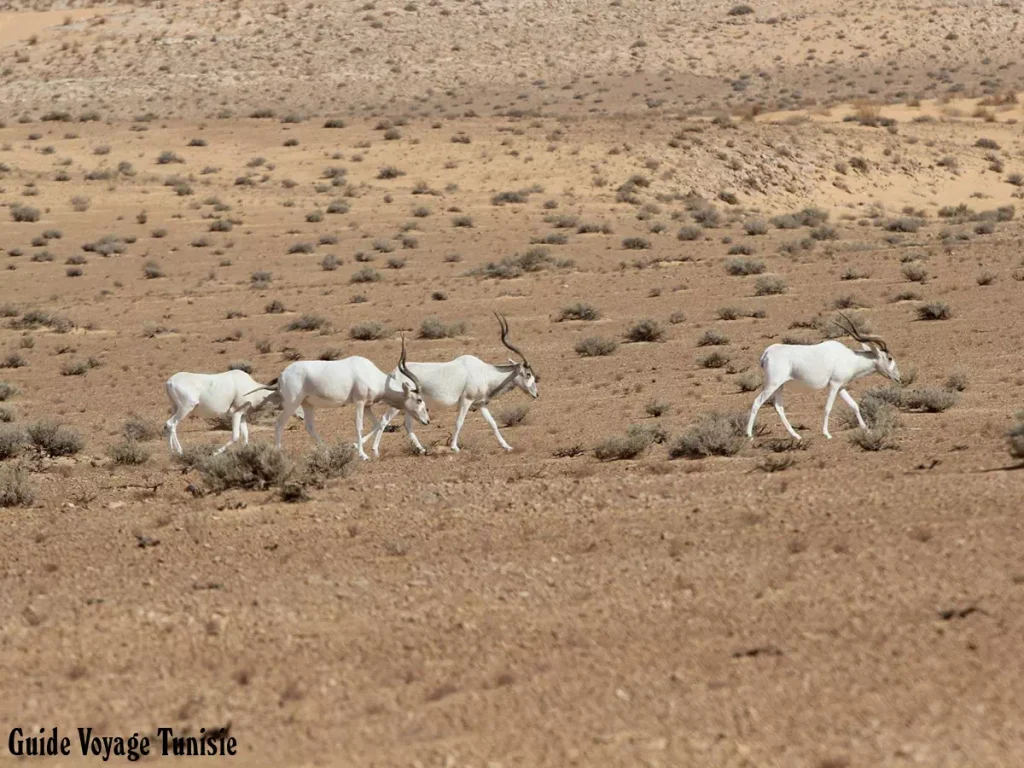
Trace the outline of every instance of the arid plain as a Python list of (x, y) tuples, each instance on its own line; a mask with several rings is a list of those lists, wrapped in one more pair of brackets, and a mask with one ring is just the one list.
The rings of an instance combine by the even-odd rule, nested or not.
[[(1024, 95), (1019, 4), (776, 2), (771, 5), (633, 0), (314, 3), (239, 1), (105, 4), (0, 3), (0, 500), (0, 677), (0, 723), (10, 728), (91, 727), (108, 736), (230, 726), (244, 765), (461, 766), (1013, 766), (1024, 760), (1024, 528), (1024, 435), (1007, 441), (1024, 403)], [(458, 454), (447, 449), (456, 411), (435, 409), (418, 433), (429, 453), (413, 456), (403, 430), (385, 434), (378, 460), (307, 464), (314, 445), (297, 419), (285, 433), (286, 470), (258, 489), (239, 488), (171, 458), (161, 428), (170, 413), (163, 383), (173, 372), (249, 368), (259, 382), (275, 378), (291, 360), (363, 355), (390, 372), (404, 331), (411, 360), (446, 360), (465, 353), (504, 363), (495, 309), (540, 377), (537, 400), (515, 391), (491, 405), (514, 452), (503, 452), (479, 413), (469, 413)], [(904, 374), (902, 390), (876, 375), (851, 386), (874, 426), (863, 435), (837, 401), (829, 441), (820, 433), (825, 394), (787, 386), (786, 412), (805, 440), (794, 446), (770, 405), (761, 410), (754, 442), (737, 439), (726, 416), (747, 412), (759, 385), (758, 358), (767, 344), (836, 338), (837, 309), (886, 338)], [(318, 428), (330, 445), (354, 440), (353, 408), (319, 411)], [(228, 433), (193, 415), (178, 428), (185, 447), (223, 445)], [(252, 418), (251, 443), (272, 443), (274, 410)]]

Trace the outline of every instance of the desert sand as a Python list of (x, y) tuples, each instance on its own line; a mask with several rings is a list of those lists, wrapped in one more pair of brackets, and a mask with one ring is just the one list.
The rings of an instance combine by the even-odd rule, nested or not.
[[(1016, 3), (660, 2), (185, 2), (0, 4), (0, 500), (0, 722), (4, 730), (90, 727), (107, 736), (231, 727), (240, 756), (207, 762), (259, 766), (1012, 766), (1024, 761), (1022, 444), (1007, 443), (1024, 403), (1024, 275), (1021, 11)], [(415, 456), (397, 418), (374, 461), (347, 461), (355, 430), (352, 406), (317, 413), (339, 471), (309, 469), (314, 443), (297, 419), (285, 431), (285, 470), (252, 488), (219, 486), (202, 467), (231, 433), (193, 415), (177, 428), (191, 462), (174, 460), (161, 429), (170, 412), (163, 382), (173, 373), (244, 367), (267, 382), (293, 360), (363, 355), (390, 372), (404, 332), (411, 360), (508, 359), (492, 311), (502, 312), (539, 378), (539, 398), (508, 392), (490, 405), (513, 452), (503, 452), (480, 413), (470, 412), (456, 454), (448, 448), (456, 410), (435, 409), (417, 433), (429, 452)], [(804, 440), (790, 441), (770, 404), (761, 410), (752, 442), (735, 434), (728, 416), (747, 413), (760, 384), (759, 358), (766, 345), (844, 338), (832, 323), (840, 310), (887, 340), (904, 376), (902, 388), (876, 375), (850, 386), (873, 426), (863, 434), (842, 401), (832, 411), (830, 441), (821, 434), (825, 393), (787, 384), (786, 411)], [(250, 419), (253, 451), (273, 445), (273, 409)], [(39, 764), (97, 765), (79, 753)]]

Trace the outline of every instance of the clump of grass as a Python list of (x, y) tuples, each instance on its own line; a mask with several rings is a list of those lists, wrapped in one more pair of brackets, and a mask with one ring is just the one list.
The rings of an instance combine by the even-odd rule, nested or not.
[(921, 219), (914, 217), (900, 217), (886, 221), (884, 227), (886, 231), (906, 233), (915, 233), (919, 230), (923, 223)]
[(698, 361), (701, 367), (708, 369), (718, 369), (723, 368), (729, 363), (730, 357), (726, 354), (717, 350), (701, 357)]
[(745, 446), (746, 439), (741, 426), (744, 419), (744, 414), (729, 415), (714, 412), (704, 414), (669, 446), (669, 457), (697, 459), (713, 456), (733, 456)]
[(71, 361), (64, 363), (61, 367), (61, 374), (65, 376), (83, 376), (89, 371), (90, 367), (85, 361)]
[(750, 256), (755, 252), (755, 248), (749, 244), (743, 243), (738, 243), (731, 246), (728, 251), (728, 255), (737, 255)]
[(528, 415), (529, 409), (529, 405), (519, 405), (505, 409), (498, 414), (497, 419), (498, 423), (504, 427), (513, 427), (522, 424)]
[(645, 405), (645, 412), (650, 416), (656, 418), (660, 417), (669, 412), (671, 406), (667, 402), (652, 400)]
[(450, 323), (446, 323), (436, 316), (431, 316), (422, 321), (419, 331), (420, 338), (430, 339), (453, 338), (462, 335), (465, 331), (466, 326), (465, 322), (459, 321)]
[(955, 371), (949, 375), (945, 384), (945, 388), (951, 391), (962, 392), (966, 390), (968, 385), (968, 378), (965, 372), (961, 371)]
[(259, 290), (267, 288), (272, 282), (273, 277), (271, 271), (259, 270), (250, 274), (250, 287), (254, 289)]
[(700, 238), (703, 232), (701, 227), (694, 225), (685, 225), (677, 232), (677, 238), (681, 241), (694, 241)]
[(355, 466), (358, 453), (352, 445), (336, 443), (332, 445), (320, 445), (306, 457), (303, 473), (303, 479), (307, 482), (321, 487), (324, 481), (344, 476)]
[(132, 415), (125, 422), (122, 427), (121, 433), (125, 440), (144, 442), (156, 439), (160, 435), (160, 431), (151, 423), (136, 415)]
[(325, 271), (334, 271), (339, 267), (340, 262), (336, 255), (327, 253), (321, 261), (321, 268)]
[(735, 276), (741, 276), (758, 275), (764, 273), (766, 269), (764, 262), (756, 259), (733, 259), (726, 263), (725, 269), (728, 275)]
[(599, 319), (601, 315), (600, 310), (590, 304), (581, 302), (580, 302), (561, 308), (555, 318), (555, 322), (574, 321), (595, 321)]
[(744, 222), (743, 227), (747, 235), (752, 236), (759, 236), (767, 234), (769, 227), (767, 223), (762, 220), (755, 219)]
[(77, 454), (84, 446), (84, 440), (79, 434), (55, 422), (49, 421), (35, 422), (27, 427), (26, 432), (31, 445), (45, 455), (51, 457), (71, 456)]
[(1024, 412), (1018, 413), (1018, 422), (1007, 434), (1009, 452), (1012, 457), (1019, 460), (1024, 460)]
[(286, 311), (285, 305), (279, 299), (274, 299), (265, 305), (264, 310), (266, 314), (280, 314)]
[(382, 278), (379, 272), (372, 267), (366, 266), (355, 272), (350, 278), (350, 283), (356, 284), (376, 282), (380, 281)]
[(713, 329), (707, 329), (697, 342), (697, 347), (725, 345), (729, 343), (729, 339), (723, 334)]
[(749, 370), (737, 379), (737, 384), (741, 392), (751, 392), (757, 390), (761, 385), (761, 376), (756, 370)]
[(577, 354), (582, 357), (590, 357), (607, 356), (613, 354), (617, 348), (618, 344), (614, 340), (595, 337), (587, 337), (577, 342), (574, 348)]
[(313, 314), (305, 314), (290, 321), (285, 327), (285, 331), (315, 331), (330, 329), (330, 322), (325, 318), (321, 316)]
[(18, 392), (17, 388), (9, 383), (0, 381), (0, 403), (8, 400)]
[(165, 150), (157, 157), (157, 164), (162, 165), (177, 163), (185, 163), (184, 157), (183, 158), (173, 151)]
[(149, 460), (150, 456), (149, 452), (142, 446), (137, 441), (128, 439), (114, 445), (109, 450), (109, 454), (114, 464), (120, 466), (136, 466), (144, 464)]
[(12, 352), (7, 355), (0, 363), (0, 368), (6, 368), (11, 369), (20, 368), (29, 365), (27, 361), (20, 353)]
[(911, 263), (903, 266), (901, 271), (905, 279), (912, 282), (917, 282), (922, 284), (926, 282), (929, 274), (927, 268), (920, 264), (915, 263)]
[(32, 484), (27, 471), (21, 466), (13, 467), (0, 467), (0, 507), (6, 508), (18, 506), (31, 506), (35, 498), (35, 490)]
[(594, 450), (595, 457), (601, 461), (609, 461), (634, 459), (646, 452), (654, 442), (652, 434), (644, 431), (632, 431), (624, 436), (614, 436), (606, 439), (597, 445)]
[(15, 203), (9, 209), (12, 220), (19, 223), (31, 223), (39, 221), (41, 215), (39, 209), (33, 207)]
[(885, 450), (894, 450), (897, 446), (894, 436), (894, 430), (886, 425), (863, 430), (859, 429), (851, 433), (850, 438), (851, 442), (865, 451), (874, 452)]
[(656, 342), (663, 341), (665, 334), (664, 330), (658, 322), (649, 318), (645, 318), (633, 324), (626, 332), (625, 336), (628, 341), (633, 343), (646, 342)]
[(263, 490), (275, 486), (280, 486), (291, 477), (295, 469), (293, 462), (281, 451), (267, 443), (253, 442), (235, 451), (228, 451), (218, 454), (197, 457), (195, 464), (209, 490), (216, 492), (237, 488), (251, 490)]
[(919, 320), (924, 320), (928, 321), (935, 320), (948, 320), (952, 315), (950, 307), (945, 302), (931, 302), (918, 307), (916, 313)]
[(490, 262), (479, 268), (472, 270), (469, 274), (486, 278), (511, 279), (520, 276), (525, 273), (534, 273), (548, 269), (555, 263), (548, 248), (542, 247), (535, 247), (522, 252), (506, 257), (499, 262)]
[(26, 444), (26, 437), (23, 431), (19, 429), (5, 427), (0, 429), (0, 461), (8, 460), (17, 456)]
[(757, 280), (755, 284), (755, 295), (759, 296), (778, 295), (787, 292), (787, 286), (785, 281), (777, 277), (762, 277)]
[(622, 240), (622, 247), (627, 250), (647, 250), (650, 246), (649, 241), (644, 238), (638, 237), (629, 237)]
[(992, 284), (996, 281), (997, 277), (996, 273), (989, 271), (984, 271), (976, 277), (976, 281), (979, 286), (987, 286)]
[(349, 332), (350, 339), (365, 341), (382, 339), (387, 335), (387, 331), (385, 327), (382, 323), (375, 321), (371, 321), (356, 324), (350, 327)]
[(931, 387), (919, 388), (902, 392), (902, 405), (906, 410), (921, 411), (932, 413), (939, 413), (949, 409), (958, 402), (959, 397), (956, 391), (943, 388)]

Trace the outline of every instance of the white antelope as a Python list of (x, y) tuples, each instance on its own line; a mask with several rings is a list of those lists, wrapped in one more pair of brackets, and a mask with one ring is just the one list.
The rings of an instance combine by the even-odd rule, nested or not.
[[(166, 381), (165, 388), (171, 404), (172, 414), (166, 424), (171, 452), (183, 453), (176, 429), (178, 424), (193, 411), (203, 418), (212, 419), (229, 413), (232, 418), (232, 439), (216, 452), (220, 453), (241, 439), (244, 444), (248, 444), (248, 426), (246, 420), (248, 414), (259, 410), (266, 405), (280, 403), (280, 398), (275, 393), (260, 391), (261, 385), (245, 372), (238, 369), (212, 374), (185, 372), (176, 373)], [(296, 412), (297, 417), (302, 418), (302, 412)]]
[[(501, 328), (501, 340), (505, 347), (521, 357), (521, 363), (510, 358), (507, 364), (492, 365), (472, 355), (463, 355), (444, 363), (429, 362), (409, 363), (405, 372), (394, 369), (390, 375), (397, 378), (403, 373), (407, 376), (414, 371), (424, 397), (430, 407), (458, 405), (459, 409), (450, 444), (451, 451), (459, 452), (458, 439), (470, 407), (476, 407), (492, 429), (501, 447), (508, 451), (513, 449), (502, 436), (494, 419), (487, 406), (491, 400), (516, 386), (534, 398), (538, 397), (537, 384), (538, 380), (524, 354), (508, 341), (508, 324), (504, 317), (495, 312)], [(392, 407), (383, 417), (374, 432), (372, 448), (374, 455), (378, 455), (379, 445), (384, 429), (398, 411)], [(405, 427), (413, 446), (421, 454), (426, 452), (414, 432), (412, 419), (406, 414)]]
[(771, 400), (789, 434), (795, 439), (801, 439), (787, 419), (783, 406), (782, 388), (785, 383), (792, 380), (802, 383), (815, 390), (830, 387), (825, 407), (823, 433), (830, 440), (829, 418), (837, 393), (853, 411), (861, 429), (867, 429), (858, 405), (845, 388), (854, 380), (877, 372), (899, 384), (901, 377), (896, 362), (890, 355), (887, 344), (880, 336), (860, 333), (845, 314), (840, 313), (847, 325), (832, 321), (861, 344), (863, 350), (853, 350), (838, 341), (830, 340), (813, 345), (773, 344), (766, 348), (759, 361), (764, 373), (764, 383), (752, 406), (746, 432), (747, 437), (752, 437), (757, 412), (764, 403)]
[(429, 424), (429, 411), (421, 395), (418, 379), (405, 368), (406, 350), (403, 335), (401, 357), (397, 368), (405, 374), (407, 380), (400, 383), (380, 370), (373, 362), (364, 357), (354, 356), (334, 361), (297, 361), (285, 368), (274, 385), (260, 387), (280, 393), (282, 411), (275, 425), (275, 446), (281, 449), (284, 426), (292, 414), (300, 407), (304, 410), (303, 420), (307, 430), (317, 443), (323, 442), (315, 430), (315, 408), (320, 407), (339, 407), (349, 403), (354, 403), (357, 438), (356, 447), (362, 460), (369, 459), (362, 447), (364, 410), (369, 415), (375, 429), (379, 424), (372, 410), (372, 404), (382, 400), (393, 409), (404, 410), (409, 418), (414, 414), (424, 425)]

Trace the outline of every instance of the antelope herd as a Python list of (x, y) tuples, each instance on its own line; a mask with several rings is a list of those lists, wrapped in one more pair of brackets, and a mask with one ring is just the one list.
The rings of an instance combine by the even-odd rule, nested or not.
[[(276, 378), (263, 385), (239, 369), (217, 374), (178, 372), (164, 383), (173, 413), (166, 424), (171, 452), (183, 453), (175, 428), (192, 411), (205, 418), (231, 415), (233, 438), (216, 452), (220, 453), (238, 441), (248, 445), (247, 416), (271, 404), (282, 408), (275, 424), (275, 446), (281, 449), (284, 427), (292, 416), (300, 417), (313, 440), (323, 443), (315, 428), (316, 409), (354, 404), (358, 455), (368, 461), (363, 445), (370, 440), (373, 455), (378, 457), (381, 438), (390, 421), (402, 411), (407, 435), (418, 453), (426, 453), (414, 431), (414, 419), (425, 425), (430, 423), (430, 409), (442, 406), (459, 408), (449, 446), (454, 453), (459, 451), (458, 439), (469, 410), (478, 409), (503, 449), (511, 451), (488, 407), (490, 401), (516, 387), (536, 399), (538, 378), (524, 353), (508, 340), (508, 320), (495, 311), (500, 327), (502, 344), (521, 359), (491, 365), (474, 355), (463, 355), (447, 362), (407, 362), (404, 335), (398, 365), (387, 375), (366, 357), (352, 356), (337, 361), (307, 360), (293, 362)], [(824, 416), (823, 434), (830, 439), (829, 418), (837, 394), (854, 411), (860, 429), (868, 429), (858, 406), (846, 388), (852, 381), (876, 372), (900, 384), (900, 372), (882, 336), (863, 334), (845, 314), (839, 313), (844, 322), (834, 324), (861, 344), (861, 350), (853, 350), (834, 339), (811, 345), (771, 344), (759, 358), (765, 381), (753, 403), (745, 434), (751, 439), (757, 412), (765, 402), (771, 401), (790, 436), (801, 439), (788, 420), (783, 407), (783, 385), (792, 380), (817, 390), (829, 387)], [(388, 410), (378, 420), (371, 406), (382, 401)], [(364, 435), (364, 414), (369, 416), (373, 429)]]

